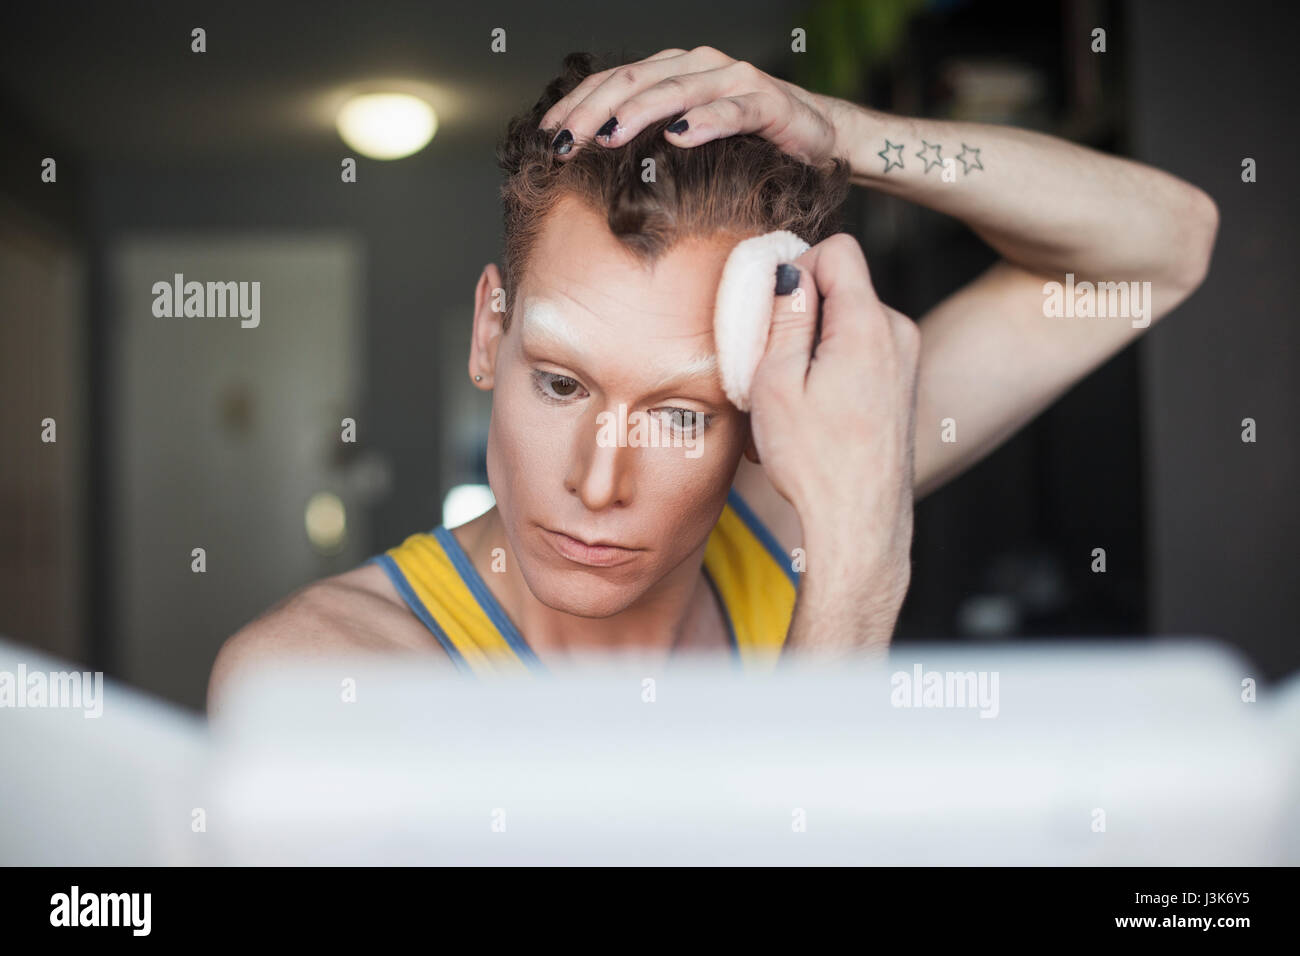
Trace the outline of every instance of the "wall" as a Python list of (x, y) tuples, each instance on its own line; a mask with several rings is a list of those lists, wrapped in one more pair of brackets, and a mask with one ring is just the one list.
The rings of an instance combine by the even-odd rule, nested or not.
[[(1226, 637), (1260, 665), (1262, 674), (1277, 676), (1300, 666), (1296, 638), (1300, 599), (1296, 570), (1300, 520), (1296, 491), (1300, 460), (1295, 438), (1300, 434), (1300, 338), (1291, 290), (1300, 238), (1300, 195), (1295, 188), (1294, 39), (1300, 18), (1294, 5), (1251, 3), (1193, 2), (1131, 5), (1126, 29), (1112, 31), (1112, 39), (1129, 48), (1135, 156), (1202, 186), (1218, 202), (1222, 226), (1207, 283), (1144, 341), (1148, 507), (1153, 629), (1165, 633), (1198, 633)], [(1257, 443), (1241, 442), (1242, 420), (1249, 416), (1258, 422)], [(1241, 182), (1242, 158), (1257, 160), (1258, 182)]]

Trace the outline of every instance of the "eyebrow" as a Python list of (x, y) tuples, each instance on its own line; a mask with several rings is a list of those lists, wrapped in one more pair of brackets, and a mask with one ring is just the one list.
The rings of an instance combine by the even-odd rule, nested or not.
[[(523, 328), (525, 342), (535, 338), (541, 338), (554, 345), (568, 349), (577, 356), (590, 362), (592, 356), (574, 328), (564, 321), (555, 305), (547, 300), (532, 298), (525, 301)], [(664, 369), (650, 387), (655, 391), (663, 390), (701, 378), (716, 375), (718, 362), (715, 352), (695, 356), (683, 363)]]

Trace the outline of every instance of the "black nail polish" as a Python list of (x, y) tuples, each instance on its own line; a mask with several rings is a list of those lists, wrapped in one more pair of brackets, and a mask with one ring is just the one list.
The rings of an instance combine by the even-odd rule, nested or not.
[(561, 155), (566, 154), (571, 150), (573, 142), (573, 137), (571, 132), (567, 129), (563, 129), (555, 138), (552, 143), (552, 148), (555, 153)]
[(599, 138), (603, 137), (605, 138), (610, 137), (618, 124), (616, 117), (612, 117), (596, 132), (595, 136)]
[(680, 133), (685, 131), (688, 127), (687, 121), (683, 118), (681, 118), (667, 126), (667, 132)]
[(775, 294), (779, 296), (789, 295), (798, 287), (800, 279), (800, 270), (792, 264), (779, 264), (776, 270), (776, 283)]

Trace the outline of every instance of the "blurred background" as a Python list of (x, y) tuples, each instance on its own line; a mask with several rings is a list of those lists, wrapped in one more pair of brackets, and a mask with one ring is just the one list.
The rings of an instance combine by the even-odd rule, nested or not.
[[(0, 633), (199, 711), (213, 657), (224, 638), (294, 588), (341, 570), (440, 522), (460, 523), (485, 506), (482, 456), (491, 399), (472, 388), (465, 373), (475, 281), (486, 261), (500, 262), (502, 236), (494, 148), (510, 116), (532, 105), (569, 50), (615, 51), (633, 59), (673, 46), (711, 45), (803, 87), (904, 114), (1015, 124), (1151, 162), (1207, 190), (1223, 219), (1210, 277), (1194, 297), (988, 459), (917, 506), (913, 580), (897, 641), (1191, 634), (1223, 638), (1273, 679), (1300, 666), (1297, 644), (1297, 330), (1285, 285), (1297, 240), (1291, 40), (1298, 24), (1294, 6), (1265, 3), (933, 0), (848, 0), (552, 5), (320, 0), (308, 7), (257, 3), (56, 3), (9, 6), (0, 18)], [(884, 300), (915, 317), (989, 265), (993, 254), (959, 222), (859, 189), (845, 209)], [(374, 159), (341, 139), (335, 118), (350, 96), (381, 91), (415, 94), (437, 114), (433, 139), (405, 159)], [(182, 273), (188, 281), (261, 281), (260, 326), (245, 330), (237, 318), (155, 318), (152, 285)], [(790, 53), (792, 29), (807, 30), (809, 54)], [(1107, 573), (1090, 571), (1095, 547), (1106, 548)], [(1242, 183), (1243, 158), (1257, 161), (1258, 182)], [(1245, 417), (1257, 420), (1258, 441), (1240, 441)], [(342, 182), (343, 158), (356, 157), (356, 182)], [(1094, 29), (1105, 29), (1106, 52), (1092, 52)]]

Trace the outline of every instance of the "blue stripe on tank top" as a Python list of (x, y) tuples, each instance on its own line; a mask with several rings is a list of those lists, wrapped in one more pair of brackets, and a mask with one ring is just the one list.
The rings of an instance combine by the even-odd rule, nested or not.
[(482, 609), (514, 652), (528, 665), (540, 671), (547, 670), (492, 594), (453, 534), (445, 525), (439, 525), (432, 532), (451, 559), (456, 569)]
[(379, 564), (410, 609), (435, 637), (446, 651), (460, 672), (473, 674), (471, 670), (458, 650), (411, 587), (404, 574), (391, 556), (385, 553), (371, 558), (367, 563)]
[(728, 501), (747, 526), (786, 575), (797, 590), (799, 586), (799, 575), (791, 568), (791, 563), (774, 536), (733, 487), (728, 493)]

